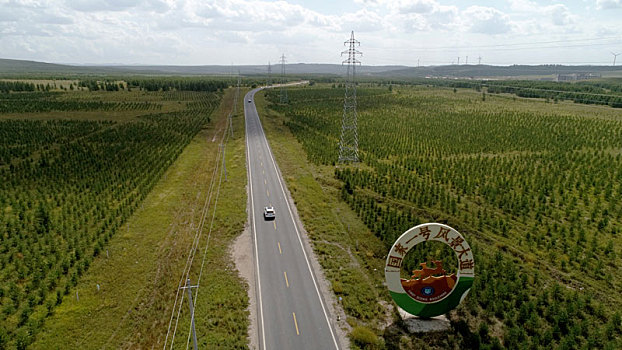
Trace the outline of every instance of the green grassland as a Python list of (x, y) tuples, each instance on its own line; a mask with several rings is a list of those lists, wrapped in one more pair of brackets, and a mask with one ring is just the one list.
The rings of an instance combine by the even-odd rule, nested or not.
[[(0, 348), (24, 348), (34, 342), (33, 348), (121, 348), (150, 347), (164, 342), (178, 281), (196, 229), (193, 225), (200, 216), (219, 148), (215, 135), (223, 134), (233, 95), (215, 92), (187, 91), (150, 92), (134, 90), (110, 92), (95, 91), (5, 93), (0, 95), (0, 254)], [(212, 305), (227, 296), (238, 300), (240, 304), (220, 309), (237, 326), (212, 333), (213, 325), (206, 323), (200, 328), (203, 341), (238, 347), (246, 344), (246, 292), (226, 254), (210, 248), (208, 252), (211, 270), (204, 277), (206, 281), (225, 286), (214, 290), (202, 289), (205, 299), (196, 312), (217, 308)], [(211, 235), (213, 244), (226, 246), (234, 235), (243, 229), (244, 198), (237, 194), (221, 202), (218, 218), (234, 215), (237, 220), (228, 220)], [(232, 154), (227, 156), (240, 179), (244, 183), (243, 156)], [(239, 132), (230, 143), (243, 150)], [(234, 125), (243, 125), (236, 115)], [(226, 185), (222, 187), (224, 191), (234, 191)]]
[[(374, 348), (462, 347), (507, 348), (620, 348), (622, 327), (619, 310), (622, 286), (622, 205), (619, 200), (622, 193), (622, 111), (610, 108), (488, 94), (469, 90), (438, 87), (360, 88), (358, 93), (360, 165), (336, 167), (344, 90), (323, 86), (289, 89), (290, 105), (278, 105), (278, 92), (267, 92), (268, 108), (263, 119), (277, 157), (322, 264), (336, 294), (343, 297), (344, 308), (355, 331), (352, 335), (355, 346)], [(459, 230), (470, 242), (476, 257), (476, 279), (472, 291), (460, 307), (449, 314), (454, 329), (440, 338), (405, 336), (398, 322), (384, 328), (385, 311), (377, 300), (389, 299), (382, 283), (384, 258), (394, 240), (409, 227), (428, 221), (445, 223)], [(361, 337), (358, 325), (373, 329), (378, 338)]]

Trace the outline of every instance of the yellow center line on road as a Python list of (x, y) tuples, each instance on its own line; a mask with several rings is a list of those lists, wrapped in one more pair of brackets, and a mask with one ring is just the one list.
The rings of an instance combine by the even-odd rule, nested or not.
[(264, 180), (264, 184), (267, 184), (267, 180), (265, 178)]
[(282, 250), (281, 249), (280, 242), (277, 242), (279, 250), (279, 252), (282, 256)]
[(287, 288), (289, 288), (289, 284), (286, 272), (284, 270), (283, 274), (284, 272), (284, 276)]
[(273, 224), (276, 231), (276, 222), (274, 220)]
[(297, 322), (295, 313), (293, 311), (292, 315), (293, 313), (293, 318), (295, 325), (297, 335), (301, 335), (300, 334)]
[(267, 196), (269, 197), (269, 190), (266, 189)]

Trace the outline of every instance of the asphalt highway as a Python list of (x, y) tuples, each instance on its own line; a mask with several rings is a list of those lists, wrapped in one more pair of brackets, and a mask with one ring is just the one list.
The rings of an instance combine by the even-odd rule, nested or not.
[[(311, 349), (315, 350), (340, 349), (325, 302), (322, 297), (301, 238), (302, 233), (298, 225), (300, 220), (294, 217), (292, 204), (287, 201), (283, 181), (264, 133), (254, 102), (254, 94), (261, 89), (254, 89), (244, 96), (246, 130), (247, 170), (249, 185), (250, 209), (249, 218), (252, 231), (256, 280), (259, 345), (260, 349)], [(274, 220), (264, 220), (263, 211), (265, 206), (274, 206), (276, 216)]]

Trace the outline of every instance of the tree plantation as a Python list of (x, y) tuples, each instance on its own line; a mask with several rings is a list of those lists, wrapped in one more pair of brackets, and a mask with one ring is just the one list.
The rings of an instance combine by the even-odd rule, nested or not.
[[(195, 321), (200, 344), (210, 348), (252, 348), (258, 336), (252, 332), (257, 282), (241, 278), (244, 267), (250, 275), (256, 272), (250, 230), (245, 242), (237, 242), (247, 220), (246, 161), (243, 105), (258, 109), (273, 155), (295, 204), (322, 272), (317, 277), (329, 292), (325, 303), (335, 310), (326, 316), (340, 333), (347, 334), (351, 349), (481, 348), (486, 349), (621, 349), (622, 343), (622, 110), (619, 105), (622, 88), (618, 78), (573, 83), (423, 79), (389, 83), (389, 78), (366, 77), (357, 87), (358, 164), (338, 163), (344, 98), (343, 82), (337, 76), (320, 76), (308, 85), (288, 87), (289, 103), (280, 103), (279, 88), (262, 90), (248, 101), (244, 89), (228, 89), (230, 82), (222, 78), (146, 76), (82, 76), (0, 80), (0, 349), (55, 348), (66, 342), (74, 348), (144, 348), (190, 344), (190, 322)], [(475, 278), (471, 290), (460, 306), (447, 314), (450, 330), (423, 334), (409, 334), (387, 290), (383, 269), (390, 248), (399, 236), (413, 226), (430, 221), (455, 227), (469, 243), (475, 260)], [(458, 273), (462, 261), (452, 246), (439, 242), (422, 242), (402, 257), (401, 275), (404, 279)], [(205, 288), (192, 290), (196, 317), (188, 309), (185, 272)], [(241, 84), (255, 87), (261, 76), (246, 77)], [(64, 339), (81, 328), (90, 329), (68, 341)], [(244, 266), (233, 256), (245, 256), (248, 260)], [(308, 331), (300, 314), (301, 331)]]
[[(272, 109), (285, 116), (285, 123), (302, 145), (309, 161), (319, 167), (335, 167), (334, 176), (338, 181), (338, 194), (384, 244), (385, 255), (398, 236), (411, 227), (424, 222), (446, 223), (461, 232), (473, 247), (477, 263), (475, 283), (465, 301), (451, 316), (453, 332), (450, 343), (463, 348), (620, 348), (622, 329), (620, 308), (622, 285), (622, 202), (622, 111), (609, 107), (595, 107), (567, 102), (555, 103), (490, 94), (485, 98), (475, 90), (402, 85), (396, 88), (380, 87), (358, 87), (358, 125), (360, 164), (337, 164), (344, 89), (316, 86), (289, 90), (289, 105), (278, 104), (278, 91), (266, 93)], [(386, 337), (383, 347), (394, 348), (401, 341)], [(425, 261), (429, 252), (419, 251), (418, 261)]]
[(166, 92), (121, 91), (117, 92), (14, 92), (0, 94), (0, 240), (0, 348), (24, 348), (33, 340), (44, 321), (69, 294), (96, 256), (106, 255), (106, 244), (135, 210), (164, 172), (201, 128), (210, 121), (210, 114), (220, 102), (221, 96), (215, 88), (205, 92), (174, 91)]

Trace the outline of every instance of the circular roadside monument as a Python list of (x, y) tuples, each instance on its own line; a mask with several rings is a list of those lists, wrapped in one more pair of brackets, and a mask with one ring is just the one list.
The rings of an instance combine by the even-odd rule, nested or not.
[[(473, 283), (474, 277), (474, 260), (472, 251), (468, 243), (459, 232), (447, 225), (436, 223), (426, 223), (411, 228), (401, 235), (393, 245), (386, 260), (385, 271), (386, 282), (393, 299), (399, 307), (410, 314), (424, 318), (429, 318), (444, 314), (457, 307), (466, 296)], [(448, 273), (444, 267), (442, 260), (420, 261), (420, 269), (412, 270), (411, 278), (401, 278), (401, 272), (402, 266), (407, 254), (416, 246), (427, 242), (439, 242), (445, 244), (456, 254), (457, 262), (456, 273)]]

